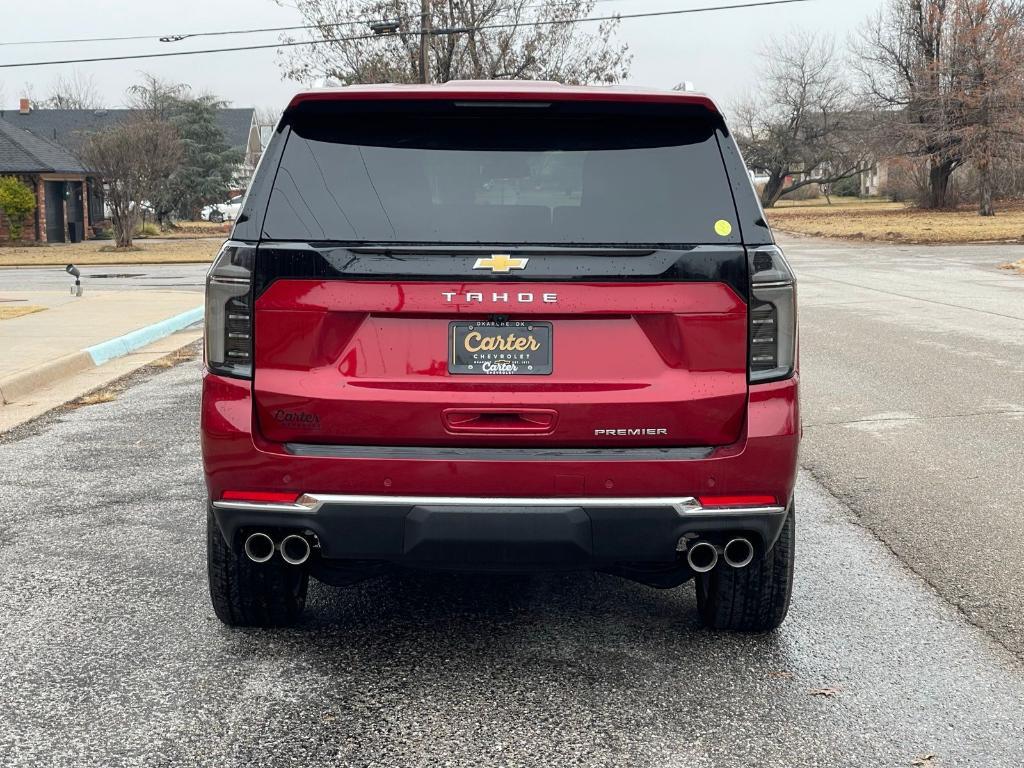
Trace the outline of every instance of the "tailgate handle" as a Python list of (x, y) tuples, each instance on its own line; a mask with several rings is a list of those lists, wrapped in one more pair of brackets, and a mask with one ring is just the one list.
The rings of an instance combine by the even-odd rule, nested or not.
[(452, 433), (531, 434), (551, 433), (557, 421), (557, 412), (549, 409), (478, 409), (454, 408), (443, 410), (442, 417), (446, 430)]

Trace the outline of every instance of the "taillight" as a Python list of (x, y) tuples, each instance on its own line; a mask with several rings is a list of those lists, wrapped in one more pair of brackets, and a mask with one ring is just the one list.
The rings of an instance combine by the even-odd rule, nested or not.
[(749, 308), (750, 335), (749, 354), (749, 377), (751, 382), (761, 382), (787, 378), (793, 374), (797, 342), (796, 285), (795, 278), (781, 250), (775, 246), (761, 246), (749, 252), (749, 269), (751, 285), (751, 298)]
[(251, 292), (255, 247), (243, 243), (228, 241), (222, 248), (208, 273), (206, 287), (205, 348), (207, 367), (214, 373), (241, 378), (250, 378), (252, 374), (252, 306)]

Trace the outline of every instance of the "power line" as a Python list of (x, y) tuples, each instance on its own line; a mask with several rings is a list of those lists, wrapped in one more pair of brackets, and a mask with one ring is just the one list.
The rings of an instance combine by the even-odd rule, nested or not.
[[(613, 14), (604, 16), (486, 24), (469, 27), (441, 28), (433, 29), (426, 33), (432, 36), (440, 36), (490, 30), (524, 27), (549, 26), (616, 20), (659, 17), (730, 10), (808, 2), (813, 0), (761, 0), (741, 4), (710, 6), (694, 8), (643, 12), (628, 14)], [(290, 41), (264, 44), (207, 49), (126, 55), (0, 64), (0, 68), (11, 68), (134, 60), (244, 51), (261, 50), (308, 46), (393, 37), (397, 34), (368, 33), (359, 35), (299, 41)], [(419, 35), (425, 33), (418, 31), (409, 31), (397, 35)]]
[[(159, 40), (163, 42), (177, 42), (191, 38), (254, 34), (335, 28), (351, 26), (364, 26), (378, 22), (406, 22), (415, 21), (420, 18), (419, 13), (405, 16), (398, 16), (388, 19), (349, 20), (322, 24), (314, 24), (197, 32), (165, 34), (144, 34), (117, 36), (74, 38), (19, 41), (0, 41), (0, 47), (100, 42), (111, 42), (141, 40)], [(567, 0), (563, 2), (536, 3), (520, 6), (521, 9), (572, 5), (576, 5), (576, 0)], [(636, 2), (636, 0), (591, 0), (595, 3), (618, 2)]]

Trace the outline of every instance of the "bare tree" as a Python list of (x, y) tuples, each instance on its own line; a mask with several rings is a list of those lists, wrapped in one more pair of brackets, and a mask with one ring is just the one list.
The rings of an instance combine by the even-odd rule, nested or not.
[(50, 85), (49, 94), (41, 103), (40, 107), (59, 109), (99, 109), (103, 107), (103, 103), (94, 79), (93, 75), (84, 75), (76, 69), (70, 76), (58, 75)]
[[(429, 27), (436, 32), (427, 37), (429, 72), (423, 78), (420, 61), (421, 0), (297, 0), (295, 5), (307, 23), (315, 26), (308, 34), (310, 39), (330, 39), (336, 42), (292, 49), (282, 56), (282, 68), (286, 77), (306, 83), (332, 80), (342, 84), (377, 82), (444, 82), (455, 79), (549, 79), (569, 83), (616, 83), (627, 75), (631, 58), (626, 47), (613, 41), (618, 21), (603, 22), (590, 34), (570, 20), (589, 15), (595, 0), (462, 0), (427, 0)], [(359, 40), (340, 39), (369, 32), (369, 23), (384, 20), (398, 21), (398, 32)], [(364, 20), (367, 26), (339, 26), (339, 21)]]
[(964, 163), (961, 114), (955, 91), (955, 73), (960, 67), (954, 56), (959, 52), (949, 43), (953, 0), (888, 0), (888, 4), (867, 20), (854, 43), (854, 66), (859, 71), (863, 90), (870, 103), (888, 119), (883, 122), (884, 132), (894, 154), (923, 158), (928, 165), (928, 197), (924, 202), (929, 208), (947, 207), (950, 181), (953, 172)]
[(764, 74), (755, 92), (733, 106), (737, 139), (748, 165), (767, 173), (768, 179), (761, 196), (763, 205), (770, 208), (784, 195), (809, 184), (828, 184), (857, 175), (865, 169), (867, 155), (857, 128), (860, 118), (849, 96), (849, 86), (840, 72), (832, 39), (804, 31), (794, 31), (780, 39), (772, 39), (762, 52)]
[(255, 109), (256, 115), (256, 122), (258, 126), (276, 126), (281, 116), (281, 109), (273, 107), (258, 107)]
[(174, 128), (169, 123), (141, 115), (132, 115), (109, 129), (90, 135), (83, 144), (80, 152), (83, 163), (103, 178), (107, 185), (106, 199), (111, 211), (111, 218), (117, 248), (131, 248), (135, 228), (139, 222), (141, 205), (149, 189), (154, 187), (156, 180), (166, 178), (178, 168), (181, 155), (181, 144)]
[(953, 59), (959, 63), (959, 69), (953, 73), (956, 101), (959, 105), (960, 142), (963, 155), (971, 161), (977, 173), (979, 215), (994, 216), (994, 165), (997, 160), (1013, 157), (1024, 141), (1024, 63), (1020, 54), (1024, 49), (1024, 4), (1010, 0), (954, 0), (952, 44), (957, 52)]
[(141, 73), (141, 82), (130, 86), (126, 92), (128, 106), (137, 111), (146, 113), (148, 118), (156, 120), (169, 120), (176, 114), (182, 101), (191, 97), (191, 89), (187, 84), (170, 81), (149, 73)]

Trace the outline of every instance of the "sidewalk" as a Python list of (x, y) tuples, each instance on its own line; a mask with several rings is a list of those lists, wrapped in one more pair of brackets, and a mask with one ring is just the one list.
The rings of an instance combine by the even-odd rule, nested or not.
[[(163, 339), (157, 347), (163, 355), (170, 351), (165, 338), (174, 334), (179, 347), (200, 337), (201, 331), (197, 328), (181, 332), (201, 320), (202, 294), (184, 291), (87, 291), (83, 297), (76, 297), (51, 291), (6, 291), (0, 288), (0, 308), (45, 307), (44, 310), (0, 321), (0, 414), (0, 423), (9, 426), (15, 409), (27, 413), (26, 408), (44, 401), (52, 408), (55, 392), (41, 393), (70, 378), (79, 376)], [(62, 403), (87, 391), (64, 387), (57, 398)], [(102, 376), (91, 375), (83, 378), (82, 386), (102, 384)], [(126, 366), (122, 364), (116, 367), (120, 376)]]

